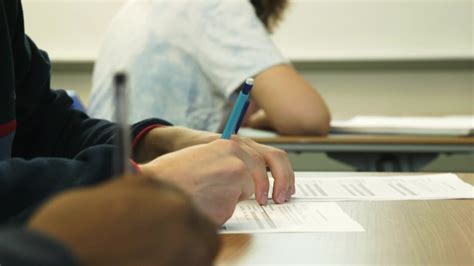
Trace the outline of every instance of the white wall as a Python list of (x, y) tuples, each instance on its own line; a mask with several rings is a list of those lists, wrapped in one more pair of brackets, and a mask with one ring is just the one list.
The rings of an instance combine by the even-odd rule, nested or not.
[[(275, 34), (274, 39), (285, 55), (294, 60), (302, 61), (363, 60), (445, 59), (473, 58), (473, 2), (469, 0), (292, 0), (292, 5), (283, 23)], [(41, 47), (47, 50), (54, 61), (93, 61), (96, 57), (101, 40), (109, 22), (125, 0), (23, 0), (27, 31)]]
[(291, 58), (299, 60), (379, 60), (464, 58), (473, 56), (472, 36), (474, 32), (472, 26), (473, 2), (456, 0), (296, 0), (286, 19), (275, 36), (275, 41)]

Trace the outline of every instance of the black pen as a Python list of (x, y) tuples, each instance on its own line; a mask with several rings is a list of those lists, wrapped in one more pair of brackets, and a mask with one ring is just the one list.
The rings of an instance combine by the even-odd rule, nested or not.
[(127, 89), (127, 77), (125, 73), (119, 72), (115, 74), (113, 82), (114, 86), (115, 94), (115, 121), (117, 124), (117, 141), (116, 146), (118, 150), (117, 154), (115, 154), (114, 167), (114, 175), (121, 175), (125, 174), (130, 171), (129, 164), (130, 152), (130, 132), (127, 116), (128, 112)]

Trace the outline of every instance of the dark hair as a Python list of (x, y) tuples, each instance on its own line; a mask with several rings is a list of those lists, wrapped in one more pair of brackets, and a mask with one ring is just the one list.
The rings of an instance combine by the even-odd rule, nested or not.
[(250, 0), (251, 4), (255, 7), (256, 14), (263, 23), (269, 32), (272, 32), (274, 28), (282, 18), (284, 11), (288, 5), (288, 0)]

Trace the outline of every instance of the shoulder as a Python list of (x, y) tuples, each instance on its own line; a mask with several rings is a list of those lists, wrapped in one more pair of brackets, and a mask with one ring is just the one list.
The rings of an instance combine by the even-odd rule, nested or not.
[(206, 5), (202, 12), (203, 12), (203, 27), (211, 31), (211, 34), (223, 33), (226, 34), (238, 34), (251, 35), (255, 34), (260, 35), (267, 35), (267, 32), (263, 24), (257, 16), (255, 10), (249, 0), (224, 0), (220, 1), (216, 0), (210, 0)]
[(204, 7), (212, 14), (219, 14), (219, 15), (224, 13), (228, 15), (237, 14), (240, 16), (256, 17), (254, 8), (253, 7), (249, 0), (211, 0), (209, 1), (200, 1), (206, 3)]

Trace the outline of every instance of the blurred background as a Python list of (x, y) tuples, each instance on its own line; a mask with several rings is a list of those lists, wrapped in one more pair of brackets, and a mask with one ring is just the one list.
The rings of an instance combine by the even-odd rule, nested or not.
[[(292, 0), (290, 8), (281, 24), (273, 35), (273, 39), (284, 55), (290, 59), (298, 70), (318, 89), (329, 105), (334, 119), (345, 119), (357, 115), (474, 115), (474, 71), (473, 67), (474, 51), (473, 45), (474, 27), (473, 18), (474, 6), (473, 1), (454, 0), (324, 0)], [(77, 91), (86, 106), (91, 84), (91, 76), (95, 59), (103, 37), (112, 18), (125, 1), (121, 0), (23, 0), (27, 34), (31, 36), (39, 47), (48, 51), (52, 64), (52, 87)], [(296, 170), (348, 171), (353, 169), (322, 154), (290, 154)], [(421, 170), (426, 171), (474, 172), (474, 154), (458, 154), (453, 155), (443, 155)]]

